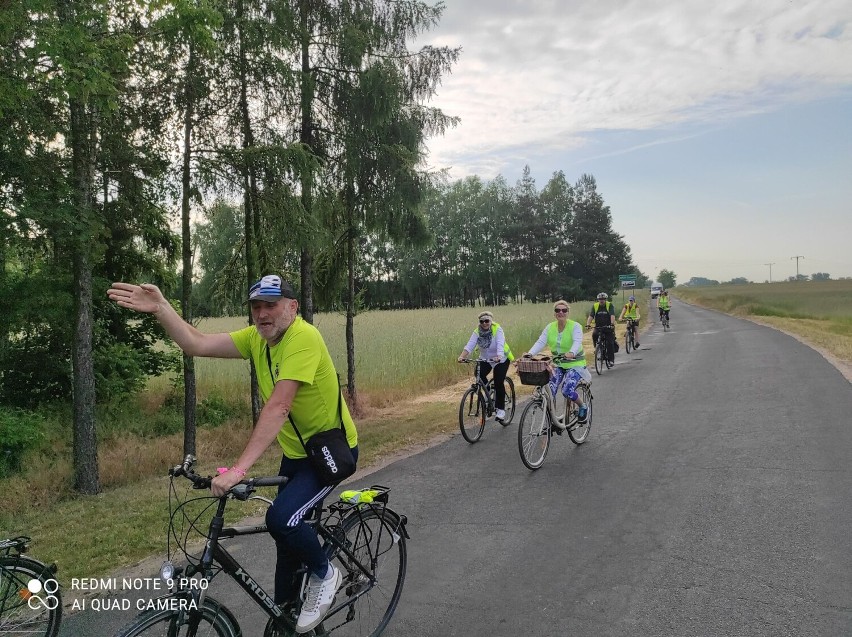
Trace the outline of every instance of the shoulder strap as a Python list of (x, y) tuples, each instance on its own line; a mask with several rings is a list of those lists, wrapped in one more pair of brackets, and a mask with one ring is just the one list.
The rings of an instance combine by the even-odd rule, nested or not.
[[(337, 375), (339, 391), (338, 394), (338, 419), (340, 423), (340, 427), (346, 434), (346, 429), (344, 421), (342, 419), (342, 389), (340, 389), (340, 384), (339, 375)], [(288, 419), (296, 434), (302, 446), (305, 450), (307, 452), (304, 441), (290, 413), (288, 411)], [(266, 356), (269, 369), (274, 385), (275, 381), (272, 371), (271, 358), (269, 347), (267, 343), (266, 350)]]

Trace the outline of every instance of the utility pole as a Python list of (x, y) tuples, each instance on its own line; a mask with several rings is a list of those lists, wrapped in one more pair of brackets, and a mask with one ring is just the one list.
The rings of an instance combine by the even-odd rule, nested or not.
[(765, 265), (769, 266), (769, 281), (771, 284), (772, 280), (772, 265), (776, 264), (774, 263), (767, 263), (763, 265)]
[(804, 259), (804, 256), (799, 255), (791, 257), (791, 260), (795, 259), (796, 261), (796, 266), (797, 270), (796, 277), (796, 281), (800, 280), (799, 279), (799, 259)]

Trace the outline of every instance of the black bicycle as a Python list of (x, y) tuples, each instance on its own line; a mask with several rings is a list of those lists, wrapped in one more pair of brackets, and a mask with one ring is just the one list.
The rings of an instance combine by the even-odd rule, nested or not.
[(635, 338), (635, 332), (637, 323), (631, 317), (626, 319), (627, 324), (625, 334), (625, 350), (628, 354), (632, 351), (636, 351)]
[(27, 551), (30, 538), (26, 536), (20, 536), (10, 539), (0, 540), (0, 637), (55, 637), (58, 633), (61, 621), (62, 605), (58, 582), (55, 578), (57, 568), (55, 564), (48, 565), (23, 554)]
[(610, 331), (614, 341), (614, 329), (611, 325), (597, 328), (598, 334), (597, 344), (595, 347), (595, 369), (597, 374), (601, 375), (604, 368), (609, 369), (614, 366), (613, 359), (613, 355), (610, 351)]
[[(156, 636), (160, 637), (242, 637), (241, 627), (232, 612), (208, 593), (211, 582), (221, 571), (231, 577), (269, 617), (263, 637), (292, 637), (303, 599), (294, 599), (280, 606), (221, 544), (221, 540), (268, 532), (266, 525), (224, 527), (224, 511), (229, 500), (258, 500), (269, 505), (271, 500), (254, 494), (258, 488), (285, 485), (288, 478), (279, 476), (250, 478), (242, 481), (222, 497), (178, 498), (174, 478), (183, 477), (190, 481), (193, 489), (209, 489), (213, 478), (199, 476), (193, 470), (195, 459), (192, 455), (170, 470), (170, 514), (168, 559), (162, 566), (160, 575), (172, 592), (156, 600), (154, 609), (145, 611), (119, 633), (118, 637)], [(346, 637), (376, 637), (383, 632), (398, 605), (406, 572), (407, 517), (388, 508), (389, 488), (376, 485), (367, 489), (342, 492), (338, 501), (325, 508), (321, 502), (306, 521), (314, 526), (329, 558), (342, 573), (343, 581), (334, 603), (321, 623), (306, 635)], [(200, 533), (207, 539), (201, 557), (193, 555), (187, 544), (192, 533)], [(215, 511), (206, 531), (198, 522), (214, 505)], [(182, 554), (189, 564), (177, 567), (171, 560), (173, 552)], [(303, 595), (309, 571), (304, 564), (301, 570)]]
[[(480, 377), (480, 364), (489, 364), (485, 359), (478, 359), (472, 360), (466, 359), (462, 362), (474, 364), (474, 379), (471, 385), (464, 393), (459, 406), (459, 424), (462, 435), (466, 441), (472, 444), (478, 441), (483, 435), (486, 419), (495, 415), (496, 408), (495, 399), (495, 391), (493, 378), (489, 379), (487, 383), (483, 383)], [(504, 381), (505, 395), (505, 418), (495, 420), (505, 427), (511, 424), (514, 417), (516, 402), (514, 382), (507, 376)]]

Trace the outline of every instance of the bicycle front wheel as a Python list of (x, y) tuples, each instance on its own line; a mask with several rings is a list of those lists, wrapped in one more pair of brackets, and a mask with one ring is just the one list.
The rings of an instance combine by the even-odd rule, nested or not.
[(595, 370), (598, 375), (601, 375), (605, 365), (604, 360), (604, 349), (602, 344), (599, 339), (598, 345), (595, 348), (594, 357), (595, 355)]
[(629, 326), (625, 334), (625, 351), (629, 354), (633, 348), (632, 346), (633, 344), (631, 337), (631, 332)]
[(512, 379), (507, 377), (504, 381), (505, 395), (505, 405), (504, 409), (506, 415), (500, 422), (504, 427), (510, 425), (515, 415), (516, 404), (515, 387)]
[[(0, 557), (0, 634), (4, 637), (53, 637), (57, 634), (61, 620), (62, 606), (60, 595), (52, 569), (39, 561), (22, 556)], [(30, 604), (31, 596), (37, 593), (42, 602)], [(32, 584), (33, 580), (37, 581), (41, 586)], [(33, 591), (33, 586), (39, 590)]]
[(482, 392), (477, 388), (470, 387), (464, 394), (459, 407), (459, 422), (462, 435), (466, 441), (472, 444), (478, 441), (481, 437), (485, 428), (486, 408), (486, 399)]
[(576, 389), (580, 402), (587, 406), (587, 417), (585, 423), (580, 423), (575, 419), (568, 431), (569, 436), (573, 443), (577, 445), (583, 444), (586, 440), (592, 425), (593, 415), (593, 398), (589, 384), (585, 383), (579, 383)]
[(180, 609), (182, 603), (186, 607), (191, 598), (184, 595), (175, 595), (161, 599), (167, 607), (161, 610), (155, 609), (143, 612), (118, 634), (117, 637), (184, 637), (190, 635), (198, 637), (239, 637), (240, 633), (236, 620), (227, 608), (210, 596), (206, 597), (200, 610), (200, 618), (194, 631), (191, 630), (191, 612)]
[(375, 637), (381, 634), (390, 620), (399, 602), (406, 573), (407, 557), (406, 539), (399, 516), (391, 510), (365, 508), (348, 515), (341, 523), (341, 530), (345, 537), (343, 542), (370, 574), (365, 574), (355, 561), (339, 549), (332, 557), (344, 577), (334, 605), (345, 604), (342, 609), (324, 620), (322, 626), (323, 634), (331, 633), (336, 637)]
[[(542, 396), (530, 401), (526, 406), (520, 418), (518, 433), (519, 450), (522, 462), (529, 470), (536, 470), (542, 466), (548, 450), (551, 436), (551, 427), (550, 416), (547, 410), (546, 401)], [(546, 386), (542, 391), (550, 391)]]

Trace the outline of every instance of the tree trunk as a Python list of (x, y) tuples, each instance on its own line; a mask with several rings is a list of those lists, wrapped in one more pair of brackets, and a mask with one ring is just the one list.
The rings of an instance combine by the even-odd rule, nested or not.
[(355, 353), (354, 330), (354, 318), (356, 313), (355, 302), (355, 267), (356, 263), (355, 250), (355, 243), (356, 231), (354, 215), (354, 195), (352, 183), (347, 183), (345, 200), (346, 212), (346, 227), (347, 237), (346, 241), (348, 278), (347, 285), (347, 299), (345, 332), (347, 357), (347, 392), (350, 406), (357, 412), (358, 406), (355, 378)]
[[(258, 277), (257, 251), (255, 243), (255, 223), (257, 216), (255, 212), (256, 200), (255, 196), (256, 192), (250, 159), (246, 151), (254, 146), (247, 96), (247, 64), (245, 51), (243, 21), (244, 15), (244, 2), (240, 0), (237, 3), (236, 13), (239, 42), (239, 56), (238, 67), (240, 87), (239, 107), (241, 116), (243, 137), (243, 155), (242, 162), (244, 193), (244, 217), (245, 251), (247, 282), (246, 292)], [(253, 363), (250, 363), (250, 378), (252, 413), (252, 422), (257, 423), (262, 407), (257, 381), (257, 375)], [(248, 316), (249, 325), (253, 323), (250, 310)]]
[[(310, 4), (309, 0), (301, 0), (300, 5), (301, 46), (301, 115), (300, 142), (306, 150), (313, 150), (312, 141), (312, 120), (313, 84), (310, 72), (310, 37), (309, 22)], [(301, 291), (300, 296), (301, 312), (302, 318), (309, 323), (313, 323), (313, 261), (311, 251), (306, 246), (301, 249), (300, 266)], [(312, 215), (312, 187), (313, 181), (312, 168), (308, 167), (303, 172), (301, 180), (301, 197), (303, 209), (307, 215)]]
[(93, 330), (91, 244), (93, 234), (89, 228), (92, 218), (92, 195), (94, 167), (95, 122), (86, 113), (86, 104), (78, 98), (71, 98), (69, 102), (70, 118), (70, 142), (72, 154), (72, 181), (76, 206), (79, 216), (78, 225), (72, 233), (75, 313), (75, 324), (72, 363), (73, 367), (73, 436), (74, 488), (83, 494), (94, 495), (100, 491), (95, 422), (95, 383), (93, 357)]
[[(184, 146), (183, 150), (181, 215), (182, 221), (182, 285), (181, 308), (184, 320), (191, 324), (193, 319), (191, 305), (192, 277), (193, 269), (190, 222), (191, 152), (191, 143), (194, 112), (194, 100), (193, 81), (191, 74), (195, 64), (195, 49), (190, 41), (189, 55), (185, 74), (186, 90), (186, 109), (184, 115)], [(183, 353), (184, 397), (184, 438), (183, 455), (196, 454), (196, 380), (194, 358)]]

